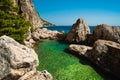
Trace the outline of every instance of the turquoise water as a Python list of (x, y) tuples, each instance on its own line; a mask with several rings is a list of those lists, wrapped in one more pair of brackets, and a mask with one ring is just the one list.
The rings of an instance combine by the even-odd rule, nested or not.
[(54, 78), (54, 80), (111, 80), (107, 78), (106, 78), (95, 70), (88, 61), (82, 58), (80, 58), (76, 57), (68, 52), (67, 53), (67, 49), (69, 45), (62, 42), (60, 42), (52, 40), (42, 40), (44, 41), (40, 41), (40, 43), (39, 43), (37, 48), (36, 49), (37, 52), (39, 57), (40, 64), (38, 68), (40, 70), (46, 70), (52, 74)]

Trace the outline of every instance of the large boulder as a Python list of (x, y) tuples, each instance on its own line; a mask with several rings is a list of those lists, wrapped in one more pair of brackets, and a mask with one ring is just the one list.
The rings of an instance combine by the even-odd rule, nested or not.
[(97, 40), (94, 44), (93, 48), (91, 47), (86, 46), (82, 45), (71, 44), (69, 47), (69, 50), (78, 54), (79, 54), (80, 57), (81, 55), (85, 57), (93, 63), (97, 65), (97, 66), (103, 70), (108, 72), (115, 76), (117, 79), (117, 80), (120, 79), (120, 75), (119, 77), (120, 71), (120, 44), (112, 41), (102, 40)]
[(72, 44), (69, 46), (69, 50), (72, 52), (75, 52), (79, 54), (80, 55), (84, 55), (86, 57), (90, 56), (88, 55), (89, 53), (92, 49), (92, 47), (83, 45)]
[(82, 18), (78, 19), (76, 23), (74, 24), (73, 24), (72, 28), (68, 34), (67, 33), (66, 41), (70, 43), (75, 43), (86, 42), (87, 38), (87, 35), (90, 34), (90, 30), (88, 25), (85, 23), (84, 19), (80, 19)]
[(93, 42), (99, 39), (107, 40), (114, 41), (120, 43), (120, 27), (111, 26), (103, 24), (101, 25), (99, 25), (94, 28), (93, 35), (93, 39), (94, 41)]
[[(1, 36), (0, 39), (0, 80), (2, 79), (3, 80), (25, 80), (25, 79), (21, 79), (21, 77), (22, 77), (29, 74), (29, 77), (32, 76), (34, 75), (30, 75), (31, 73), (35, 75), (37, 72), (36, 68), (39, 64), (38, 56), (37, 55), (33, 49), (20, 44), (13, 39), (7, 36)], [(27, 79), (28, 77), (25, 78)], [(38, 80), (40, 79), (35, 79)]]
[(95, 42), (94, 45), (91, 55), (91, 56), (88, 57), (92, 60), (92, 62), (96, 64), (103, 69), (111, 73), (119, 78), (120, 78), (119, 73), (120, 75), (120, 44), (115, 42), (103, 40), (99, 40)]

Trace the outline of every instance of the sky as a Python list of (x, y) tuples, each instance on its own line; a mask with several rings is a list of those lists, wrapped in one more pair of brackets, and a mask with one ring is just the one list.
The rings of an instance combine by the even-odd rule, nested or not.
[(37, 11), (43, 19), (56, 25), (71, 25), (76, 22), (76, 21), (78, 18), (82, 18), (85, 19), (85, 20), (87, 24), (92, 26), (93, 25), (105, 24), (118, 26), (119, 24), (120, 26), (120, 0), (32, 0)]

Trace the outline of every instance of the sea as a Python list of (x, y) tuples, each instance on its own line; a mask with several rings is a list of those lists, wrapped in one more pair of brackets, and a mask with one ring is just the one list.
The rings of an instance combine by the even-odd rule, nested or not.
[[(61, 41), (51, 40), (40, 40), (38, 46), (36, 47), (36, 51), (38, 55), (40, 63), (39, 67), (38, 65), (38, 70), (46, 70), (52, 74), (54, 80), (112, 80), (112, 76), (103, 72), (89, 61), (83, 57), (81, 57), (77, 55), (73, 54), (68, 51), (69, 46), (70, 45), (66, 43)], [(45, 28), (48, 28), (46, 29), (52, 30), (56, 30), (60, 32), (63, 32), (68, 33), (70, 30), (72, 26), (50, 26)], [(93, 31), (94, 26), (89, 26), (90, 28), (91, 34)]]
[[(49, 30), (56, 30), (60, 32), (68, 33), (72, 27), (73, 26), (68, 25), (70, 26), (54, 26), (44, 27), (47, 28)], [(93, 33), (94, 26), (89, 26), (91, 34), (92, 33)]]

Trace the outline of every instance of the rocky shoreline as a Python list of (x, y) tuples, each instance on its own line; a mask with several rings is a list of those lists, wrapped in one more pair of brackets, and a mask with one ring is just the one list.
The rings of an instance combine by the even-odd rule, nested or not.
[[(1, 59), (0, 66), (1, 67), (0, 77), (1, 80), (44, 80), (52, 80), (53, 78), (51, 74), (45, 70), (43, 71), (37, 71), (36, 68), (39, 64), (38, 57), (34, 50), (31, 48), (41, 39), (60, 40), (64, 41), (70, 44), (69, 49), (71, 52), (78, 53), (80, 57), (81, 55), (85, 57), (93, 63), (104, 70), (112, 74), (118, 78), (120, 79), (119, 75), (120, 71), (120, 67), (119, 69), (120, 63), (120, 42), (119, 44), (120, 38), (120, 28), (106, 25), (105, 24), (99, 25), (94, 28), (93, 34), (90, 34), (90, 30), (86, 23), (85, 23), (84, 19), (78, 19), (74, 25), (73, 24), (72, 28), (68, 34), (66, 34), (62, 32), (48, 30), (45, 28), (41, 28), (43, 29), (38, 28), (31, 33), (30, 31), (27, 38), (25, 41), (24, 40), (26, 46), (20, 44), (11, 38), (7, 36), (1, 36), (0, 39), (0, 55)], [(92, 44), (93, 46), (90, 45)]]
[[(36, 31), (32, 33), (31, 36), (28, 41), (32, 41), (33, 38), (33, 42), (37, 41), (41, 39), (46, 39), (61, 40), (66, 42), (70, 44), (69, 49), (72, 52), (78, 53), (81, 57), (81, 55), (87, 58), (93, 63), (97, 65), (99, 67), (108, 72), (112, 74), (118, 78), (120, 78), (118, 74), (119, 72), (120, 74), (120, 67), (119, 69), (120, 63), (120, 33), (120, 29), (119, 27), (104, 25), (106, 24), (99, 25), (94, 28), (93, 34), (90, 34), (90, 30), (86, 23), (85, 23), (84, 19), (78, 19), (75, 24), (73, 24), (72, 28), (68, 34), (65, 34), (61, 32), (48, 30), (44, 28), (43, 29), (39, 29), (35, 30)], [(31, 44), (34, 44), (32, 43), (28, 42)]]
[[(103, 70), (108, 72), (110, 73), (117, 78), (120, 79), (120, 75), (119, 77), (120, 71), (120, 44), (119, 40), (120, 42), (120, 29), (119, 27), (104, 25), (106, 24), (101, 24), (103, 25), (99, 25), (94, 28), (93, 33), (94, 34), (88, 34), (81, 36), (73, 36), (75, 37), (71, 40), (81, 39), (81, 37), (87, 37), (87, 40), (82, 41), (87, 43), (82, 44), (84, 43), (79, 42), (76, 44), (72, 44), (77, 42), (71, 42), (71, 46), (70, 44), (69, 49), (71, 52), (78, 53), (80, 57), (81, 55), (85, 57), (93, 63)], [(80, 29), (82, 30), (81, 33), (85, 33), (85, 29), (84, 31), (80, 28), (85, 28), (85, 26), (83, 26), (87, 23), (83, 24), (83, 22), (86, 22), (82, 20), (84, 19), (78, 19), (77, 21), (75, 26), (73, 25), (71, 30), (76, 30), (76, 32), (74, 31), (76, 33), (72, 34), (71, 31), (67, 34), (70, 35), (68, 34), (76, 35), (77, 31), (76, 29), (80, 30)], [(82, 22), (77, 23), (79, 21), (78, 20)], [(82, 27), (81, 25), (82, 24)]]

